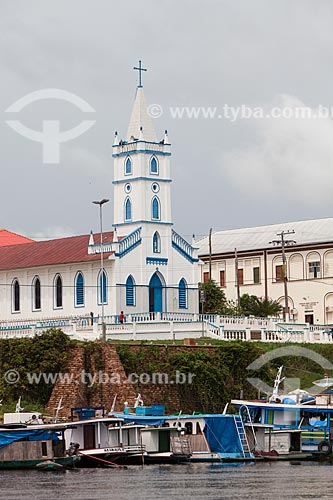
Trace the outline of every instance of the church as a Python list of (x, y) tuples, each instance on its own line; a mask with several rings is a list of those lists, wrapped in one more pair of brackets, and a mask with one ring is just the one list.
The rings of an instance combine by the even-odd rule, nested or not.
[(113, 181), (113, 196), (114, 212), (113, 231), (101, 232), (102, 242), (98, 233), (38, 242), (30, 241), (0, 246), (0, 313), (2, 321), (22, 321), (36, 319), (87, 316), (92, 312), (96, 316), (112, 316), (124, 311), (125, 315), (143, 313), (196, 313), (198, 309), (199, 262), (196, 249), (173, 229), (171, 202), (171, 178), (170, 167), (171, 147), (166, 130), (159, 141), (148, 112), (141, 77), (142, 68), (140, 61), (138, 86), (126, 136), (122, 138), (115, 134), (113, 149), (114, 172)]

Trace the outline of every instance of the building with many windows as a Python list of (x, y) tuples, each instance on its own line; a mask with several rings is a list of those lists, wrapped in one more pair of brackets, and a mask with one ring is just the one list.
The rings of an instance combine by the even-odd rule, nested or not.
[[(279, 234), (283, 231), (291, 233), (285, 235), (286, 243), (285, 250), (289, 315), (298, 322), (314, 324), (333, 323), (333, 218), (311, 220), (257, 227), (220, 231), (212, 233), (212, 277), (223, 289), (228, 299), (237, 301), (237, 280), (239, 287), (240, 295), (247, 294), (271, 298), (280, 302), (284, 307), (284, 270), (281, 246), (275, 242), (280, 239)], [(202, 267), (202, 281), (209, 280), (209, 241), (207, 237), (197, 242), (200, 258), (204, 263)]]
[[(5, 321), (82, 315), (101, 314), (102, 305), (106, 315), (146, 312), (198, 312), (198, 298), (199, 264), (196, 250), (174, 230), (171, 209), (171, 183), (170, 166), (171, 146), (166, 131), (162, 140), (158, 140), (149, 114), (141, 83), (137, 89), (128, 131), (124, 139), (120, 139), (116, 132), (113, 148), (114, 167), (113, 192), (114, 211), (113, 232), (104, 232), (102, 246), (99, 235), (90, 234), (48, 241), (32, 242), (0, 247), (0, 318)], [(104, 258), (103, 270), (100, 261), (102, 249)]]

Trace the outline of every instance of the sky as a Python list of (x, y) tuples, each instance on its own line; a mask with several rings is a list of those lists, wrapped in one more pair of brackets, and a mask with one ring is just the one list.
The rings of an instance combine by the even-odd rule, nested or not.
[[(333, 109), (332, 79), (333, 33), (331, 26), (333, 3), (329, 0), (280, 0), (274, 3), (263, 0), (149, 0), (119, 2), (107, 0), (59, 0), (55, 2), (14, 0), (0, 3), (0, 68), (0, 163), (1, 169), (0, 226), (36, 239), (41, 239), (88, 233), (99, 230), (98, 208), (90, 202), (106, 197), (113, 201), (113, 165), (111, 153), (115, 129), (121, 138), (125, 136), (135, 94), (138, 73), (132, 70), (140, 58), (148, 70), (142, 77), (148, 103), (156, 104), (154, 123), (158, 137), (163, 138), (164, 130), (168, 130), (173, 155), (171, 159), (173, 215), (175, 229), (187, 238), (204, 236), (212, 226), (213, 231), (332, 216), (333, 146), (333, 122), (327, 114)], [(83, 120), (94, 120), (92, 127), (77, 138), (61, 143), (59, 164), (44, 163), (42, 143), (25, 138), (7, 124), (8, 120), (18, 120), (31, 129), (40, 131), (44, 120), (59, 120), (61, 132), (75, 127)], [(44, 99), (31, 103), (18, 112), (8, 111), (10, 106), (27, 94), (49, 88), (69, 92), (83, 99), (95, 112), (84, 113), (71, 103), (54, 99)], [(109, 231), (112, 227), (113, 207), (110, 203), (104, 206), (104, 225)], [(300, 118), (294, 114), (305, 106), (310, 110), (310, 117)], [(274, 108), (290, 115), (280, 118), (267, 117)], [(186, 113), (193, 108), (199, 110), (197, 118)], [(177, 107), (184, 110), (182, 117), (174, 114)], [(207, 107), (214, 111), (207, 118)], [(317, 110), (324, 110), (319, 118)]]

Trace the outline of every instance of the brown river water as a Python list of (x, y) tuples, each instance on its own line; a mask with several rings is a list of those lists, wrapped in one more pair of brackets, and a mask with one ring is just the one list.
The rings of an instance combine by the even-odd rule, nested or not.
[(310, 462), (302, 463), (277, 462), (273, 463), (211, 465), (205, 464), (187, 464), (164, 466), (150, 465), (143, 468), (133, 466), (126, 469), (80, 469), (63, 472), (17, 471), (0, 471), (0, 500), (106, 500), (110, 499), (121, 500), (194, 500), (199, 499), (204, 500), (217, 499), (244, 500), (248, 499), (267, 500), (333, 499), (333, 465)]

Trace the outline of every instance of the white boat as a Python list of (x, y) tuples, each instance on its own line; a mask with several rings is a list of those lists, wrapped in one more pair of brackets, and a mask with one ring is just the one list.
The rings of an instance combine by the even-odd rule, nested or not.
[[(166, 453), (177, 455), (172, 447), (172, 439), (177, 437), (178, 441), (173, 441), (180, 451), (178, 455), (189, 461), (212, 462), (253, 460), (254, 456), (250, 449), (243, 423), (238, 415), (216, 414), (202, 414), (184, 415), (180, 413), (176, 415), (164, 415), (164, 405), (143, 406), (143, 404), (131, 408), (126, 405), (122, 413), (112, 413), (112, 415), (124, 421), (123, 432), (126, 427), (126, 423), (131, 425), (130, 429), (137, 428), (136, 443), (140, 439), (147, 453), (145, 462), (167, 460)], [(169, 450), (162, 450), (162, 446), (166, 447), (168, 442)]]
[(262, 400), (253, 400), (235, 399), (230, 401), (238, 410), (245, 427), (248, 440), (255, 455), (272, 459), (287, 459), (294, 458), (307, 459), (330, 454), (332, 450), (333, 424), (333, 392), (329, 390), (329, 385), (326, 379), (314, 382), (320, 387), (325, 388), (326, 392), (320, 394), (312, 395), (306, 391), (297, 389), (286, 394), (280, 394), (279, 390), (282, 368), (281, 366), (275, 381), (273, 394), (269, 398)]

